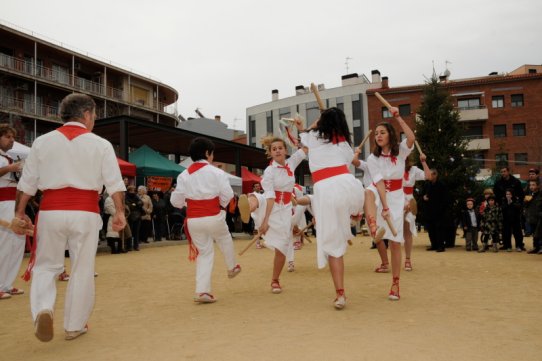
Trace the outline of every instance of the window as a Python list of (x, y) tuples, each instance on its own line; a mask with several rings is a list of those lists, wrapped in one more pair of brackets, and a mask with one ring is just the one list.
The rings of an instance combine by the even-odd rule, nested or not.
[(249, 116), (249, 120), (248, 124), (249, 128), (249, 145), (255, 147), (256, 145), (256, 129), (255, 120), (253, 116)]
[(508, 154), (504, 153), (499, 153), (501, 154), (496, 154), (496, 162), (497, 168), (508, 167)]
[(526, 132), (525, 123), (516, 123), (518, 124), (513, 124), (513, 136), (526, 136)]
[(392, 116), (388, 109), (386, 107), (382, 107), (381, 110), (382, 114), (382, 118), (391, 118)]
[(494, 125), (494, 136), (495, 138), (506, 137), (506, 125)]
[(524, 103), (523, 94), (514, 94), (512, 95), (511, 96), (511, 106), (514, 107), (523, 107)]
[(410, 104), (402, 104), (404, 105), (399, 105), (399, 108), (398, 106), (400, 116), (409, 116), (411, 113), (411, 108)]
[(472, 109), (479, 109), (480, 107), (480, 98), (470, 98), (466, 99), (459, 99), (458, 102), (458, 108), (461, 109), (465, 110)]
[(479, 139), (483, 138), (483, 126), (481, 125), (470, 125), (464, 132), (464, 137), (468, 139)]
[(340, 109), (344, 112), (344, 101), (343, 97), (337, 97), (336, 100), (336, 107)]
[(279, 119), (286, 118), (291, 118), (291, 112), (289, 107), (284, 107), (286, 108), (280, 108), (279, 111)]
[(472, 158), (478, 166), (480, 168), (485, 168), (485, 161), (484, 154), (482, 153), (474, 153), (473, 155), (472, 153)]
[(527, 165), (527, 153), (515, 153), (514, 157), (515, 161), (515, 165)]
[(534, 69), (530, 68), (529, 70), (528, 68), (528, 73), (531, 74), (535, 74), (537, 73), (537, 69)]
[(273, 112), (271, 111), (267, 111), (266, 114), (266, 130), (268, 134), (272, 134), (273, 132)]
[(493, 96), (492, 99), (492, 107), (495, 108), (504, 108), (504, 96)]

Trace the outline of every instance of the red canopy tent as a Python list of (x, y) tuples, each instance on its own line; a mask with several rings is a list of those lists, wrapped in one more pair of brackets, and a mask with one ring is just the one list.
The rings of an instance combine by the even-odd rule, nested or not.
[(241, 170), (242, 186), (242, 190), (244, 194), (252, 192), (252, 188), (255, 183), (260, 183), (262, 178), (258, 176), (251, 172), (243, 166)]
[(123, 160), (119, 158), (117, 158), (118, 163), (121, 171), (122, 176), (135, 177), (136, 175), (136, 165)]

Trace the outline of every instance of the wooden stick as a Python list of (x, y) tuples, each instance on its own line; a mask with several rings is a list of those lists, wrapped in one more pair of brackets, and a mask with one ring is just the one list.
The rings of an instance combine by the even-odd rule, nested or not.
[(423, 153), (421, 148), (417, 140), (415, 140), (415, 145), (419, 153), (420, 154), (422, 154)]
[(394, 227), (390, 216), (388, 214), (388, 216), (384, 218), (388, 225), (394, 237), (398, 236), (397, 235), (397, 232)]
[[(0, 226), (11, 230), (13, 231), (11, 224), (12, 223), (5, 220), (1, 219), (0, 220)], [(34, 230), (26, 229), (25, 232), (26, 235), (33, 237), (34, 235)]]
[(320, 112), (323, 112), (326, 108), (320, 96), (319, 91), (317, 87), (314, 83), (311, 83), (310, 88), (311, 90), (314, 94), (320, 110)]
[(239, 254), (239, 256), (242, 256), (255, 242), (261, 238), (259, 232), (249, 243)]
[(389, 102), (380, 95), (380, 93), (376, 92), (375, 91), (375, 96), (380, 100), (383, 105), (391, 111), (392, 106), (391, 106)]
[(372, 132), (372, 130), (369, 130), (367, 134), (366, 134), (364, 138), (358, 147), (359, 150), (362, 150), (363, 146), (369, 138), (369, 137)]

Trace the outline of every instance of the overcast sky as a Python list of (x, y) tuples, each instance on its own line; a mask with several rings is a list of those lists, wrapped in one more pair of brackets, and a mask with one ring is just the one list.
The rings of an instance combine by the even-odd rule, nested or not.
[(87, 2), (62, 0), (36, 0), (14, 1), (1, 0), (0, 19), (51, 39), (67, 44), (93, 56), (109, 60), (137, 73), (150, 76), (176, 89), (180, 95), (178, 110), (185, 117), (194, 117), (196, 107), (207, 117), (221, 115), (224, 122), (238, 129), (245, 129), (246, 107), (271, 101), (271, 89), (278, 89), (281, 97), (293, 96), (295, 86), (323, 82), (327, 88), (340, 86), (342, 75), (346, 74), (346, 57), (352, 58), (348, 61), (349, 71), (370, 76), (371, 70), (378, 69), (383, 76), (388, 76), (391, 86), (418, 84), (431, 75), (433, 61), (437, 73), (443, 73), (447, 60), (452, 79), (485, 75), (493, 71), (508, 72), (524, 64), (542, 64), (542, 0), (461, 0), (451, 1), (429, 0), (327, 0), (276, 0), (272, 1), (240, 0), (223, 1), (219, 0), (96, 0)]

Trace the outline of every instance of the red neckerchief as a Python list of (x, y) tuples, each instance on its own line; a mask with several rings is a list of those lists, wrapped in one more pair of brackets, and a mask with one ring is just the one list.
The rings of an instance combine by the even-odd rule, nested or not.
[(393, 165), (396, 165), (397, 159), (397, 157), (390, 154), (385, 154), (381, 153), (381, 156), (386, 158), (390, 158), (391, 161)]
[(343, 136), (339, 136), (334, 134), (331, 138), (331, 142), (334, 144), (338, 144), (338, 143), (346, 141), (346, 138)]
[(70, 141), (79, 136), (83, 134), (90, 133), (86, 128), (74, 125), (65, 125), (63, 126), (56, 129), (56, 130), (63, 134)]
[(187, 168), (189, 174), (191, 174), (202, 168), (207, 165), (208, 165), (208, 163), (200, 162), (196, 163), (194, 163), (189, 166), (188, 169)]
[(287, 163), (286, 162), (285, 166), (282, 166), (278, 165), (277, 168), (284, 169), (286, 170), (288, 176), (293, 176), (293, 173), (289, 167)]

